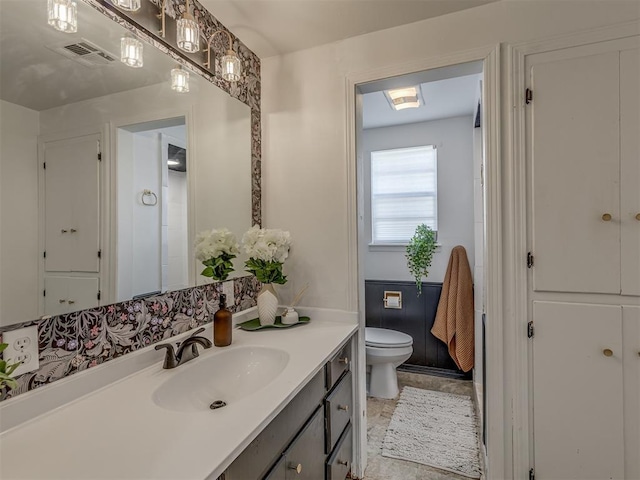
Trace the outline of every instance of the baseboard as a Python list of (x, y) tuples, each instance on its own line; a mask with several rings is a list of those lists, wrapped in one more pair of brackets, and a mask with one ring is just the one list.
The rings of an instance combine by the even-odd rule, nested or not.
[(403, 364), (398, 367), (397, 370), (412, 373), (425, 374), (449, 378), (465, 380), (472, 380), (472, 371), (466, 373), (458, 370), (445, 369), (433, 367), (414, 365)]

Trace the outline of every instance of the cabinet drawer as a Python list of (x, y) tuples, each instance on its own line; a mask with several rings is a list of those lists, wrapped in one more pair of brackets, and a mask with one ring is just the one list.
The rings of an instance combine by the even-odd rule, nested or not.
[(280, 459), (264, 479), (265, 480), (286, 480), (286, 463), (284, 455)]
[(335, 355), (326, 365), (326, 385), (327, 391), (330, 391), (335, 384), (340, 378), (345, 371), (349, 370), (350, 364), (350, 349), (349, 344), (346, 344), (340, 352)]
[[(323, 454), (323, 409), (319, 407), (313, 416), (285, 452), (284, 455), (285, 460), (286, 480), (318, 480), (324, 478), (325, 458)], [(276, 476), (273, 478), (280, 478)]]
[(345, 479), (350, 471), (352, 462), (352, 428), (351, 423), (349, 423), (342, 435), (333, 453), (327, 461), (326, 470), (326, 480), (345, 480)]
[(325, 453), (331, 453), (345, 427), (350, 422), (352, 407), (352, 375), (349, 370), (331, 393), (327, 397), (325, 401), (326, 429)]

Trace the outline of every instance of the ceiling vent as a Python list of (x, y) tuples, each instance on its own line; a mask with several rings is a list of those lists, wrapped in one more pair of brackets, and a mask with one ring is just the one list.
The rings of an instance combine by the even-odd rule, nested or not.
[(117, 57), (113, 54), (90, 42), (85, 39), (81, 39), (81, 41), (72, 43), (67, 43), (59, 45), (46, 47), (51, 50), (86, 66), (92, 67), (96, 67), (109, 65), (117, 61)]

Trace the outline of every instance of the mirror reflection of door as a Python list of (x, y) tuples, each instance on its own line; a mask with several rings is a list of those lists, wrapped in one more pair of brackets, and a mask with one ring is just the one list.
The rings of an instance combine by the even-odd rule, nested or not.
[(117, 263), (116, 295), (118, 301), (152, 293), (189, 287), (188, 269), (187, 160), (187, 131), (184, 116), (163, 120), (134, 124), (118, 128), (117, 133)]

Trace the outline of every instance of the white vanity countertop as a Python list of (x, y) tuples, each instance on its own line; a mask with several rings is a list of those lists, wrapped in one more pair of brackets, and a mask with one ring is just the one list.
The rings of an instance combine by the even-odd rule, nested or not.
[[(170, 479), (175, 480), (216, 478), (301, 389), (357, 328), (356, 316), (346, 314), (343, 322), (324, 319), (313, 314), (310, 324), (287, 329), (272, 329), (250, 332), (234, 329), (232, 346), (202, 350), (200, 357), (173, 370), (163, 370), (160, 362), (0, 434), (0, 476), (3, 480), (24, 479)], [(211, 355), (241, 346), (264, 346), (285, 350), (289, 355), (289, 362), (279, 376), (253, 396), (234, 402), (221, 409), (198, 412), (181, 412), (166, 410), (152, 401), (152, 392), (168, 378)], [(203, 335), (211, 336), (210, 326)]]

